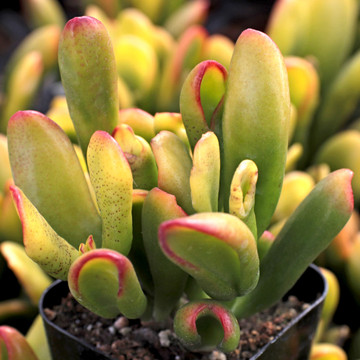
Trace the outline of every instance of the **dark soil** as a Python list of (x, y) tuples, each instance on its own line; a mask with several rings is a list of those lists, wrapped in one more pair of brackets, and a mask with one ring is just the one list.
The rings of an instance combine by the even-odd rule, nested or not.
[(309, 305), (299, 301), (295, 297), (291, 297), (286, 301), (281, 302), (273, 307), (250, 318), (240, 321), (241, 337), (238, 349), (227, 355), (217, 351), (205, 354), (186, 351), (171, 329), (171, 324), (165, 329), (158, 328), (155, 324), (141, 322), (137, 320), (129, 320), (121, 316), (116, 319), (103, 319), (93, 314), (77, 303), (69, 293), (67, 298), (62, 299), (62, 303), (52, 309), (45, 309), (46, 314), (50, 320), (77, 337), (83, 338), (85, 342), (90, 344), (106, 354), (113, 359), (122, 360), (222, 360), (249, 359), (261, 348), (270, 341), (295, 317)]

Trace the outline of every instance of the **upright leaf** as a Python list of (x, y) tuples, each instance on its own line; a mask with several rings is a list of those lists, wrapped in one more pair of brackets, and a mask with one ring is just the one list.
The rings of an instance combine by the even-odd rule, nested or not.
[(229, 209), (227, 203), (229, 198), (230, 186), (233, 175), (237, 167), (242, 160), (249, 159), (255, 162), (259, 170), (256, 192), (255, 206), (258, 234), (262, 234), (268, 225), (279, 198), (284, 171), (287, 150), (288, 130), (290, 115), (290, 103), (287, 73), (281, 53), (271, 39), (264, 34), (255, 30), (248, 29), (241, 34), (236, 44), (229, 71), (228, 82), (225, 99), (222, 129), (223, 143), (224, 148), (222, 161), (223, 165), (222, 175), (225, 209)]
[(93, 133), (97, 130), (104, 130), (110, 133), (117, 126), (119, 105), (117, 86), (117, 75), (115, 57), (113, 51), (111, 40), (104, 25), (94, 18), (84, 16), (71, 19), (66, 25), (62, 33), (59, 44), (59, 67), (71, 117), (74, 124), (83, 153), (86, 154), (87, 146)]
[(87, 157), (91, 182), (94, 188), (102, 220), (102, 247), (115, 250), (125, 255), (130, 251), (132, 239), (132, 218), (131, 213), (132, 203), (133, 181), (131, 170), (124, 154), (115, 139), (110, 135), (104, 131), (96, 131), (91, 138), (87, 153)]

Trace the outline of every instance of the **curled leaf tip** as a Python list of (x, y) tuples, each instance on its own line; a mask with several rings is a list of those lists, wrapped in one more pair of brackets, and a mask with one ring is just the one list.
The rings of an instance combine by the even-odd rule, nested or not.
[(229, 203), (229, 207), (230, 213), (242, 219), (246, 218), (254, 207), (255, 201), (256, 185), (258, 177), (258, 169), (255, 163), (251, 160), (243, 160), (240, 164), (236, 170), (232, 180), (230, 194)]
[(190, 72), (185, 81), (182, 88), (180, 98), (180, 107), (183, 120), (187, 133), (191, 147), (194, 148), (196, 144), (203, 134), (210, 130), (215, 131), (217, 134), (221, 115), (227, 77), (227, 71), (221, 64), (213, 60), (208, 60), (200, 63)]
[(207, 294), (216, 299), (229, 300), (242, 295), (250, 291), (256, 286), (259, 275), (259, 264), (255, 238), (250, 230), (241, 220), (229, 214), (221, 213), (200, 213), (194, 215), (167, 221), (161, 224), (159, 230), (159, 243), (162, 250), (167, 257), (185, 271), (195, 278), (201, 287)]
[(78, 258), (72, 265), (70, 269), (68, 279), (70, 291), (79, 303), (98, 315), (108, 318), (114, 317), (120, 313), (129, 318), (137, 318), (141, 316), (145, 310), (147, 301), (136, 275), (132, 264), (128, 258), (118, 252), (108, 249), (97, 249), (86, 253)]
[[(190, 262), (185, 260), (185, 259), (178, 255), (172, 250), (167, 241), (167, 232), (173, 230), (174, 228), (174, 220), (170, 220), (165, 222), (159, 227), (158, 235), (159, 239), (159, 243), (161, 247), (163, 252), (176, 263), (184, 267), (189, 268), (195, 271), (199, 270), (198, 269), (194, 264)], [(175, 226), (175, 231), (176, 229), (176, 224)]]
[[(220, 350), (226, 352), (233, 351), (238, 345), (240, 337), (240, 330), (238, 322), (234, 315), (224, 307), (215, 301), (209, 300), (201, 300), (203, 301), (192, 302), (187, 304), (180, 308), (176, 314), (174, 321), (174, 328), (176, 333), (186, 346), (191, 349), (193, 348), (206, 350), (210, 350), (216, 347)], [(214, 332), (215, 327), (206, 326), (207, 321), (216, 319), (221, 331), (217, 333)], [(199, 323), (203, 321), (202, 325)]]

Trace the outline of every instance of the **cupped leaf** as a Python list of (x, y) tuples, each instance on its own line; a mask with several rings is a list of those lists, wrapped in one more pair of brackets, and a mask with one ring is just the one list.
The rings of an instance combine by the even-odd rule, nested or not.
[(290, 117), (290, 101), (287, 74), (283, 58), (278, 48), (268, 36), (256, 30), (248, 29), (243, 32), (238, 39), (235, 48), (230, 67), (225, 98), (222, 131), (223, 144), (222, 173), (225, 206), (227, 210), (231, 179), (237, 167), (242, 160), (249, 159), (255, 162), (259, 171), (255, 204), (255, 211), (258, 234), (262, 234), (268, 225), (280, 194), (286, 158), (288, 139), (288, 129)]
[(202, 135), (210, 130), (215, 132), (219, 138), (221, 125), (219, 124), (222, 113), (222, 106), (225, 90), (225, 86), (227, 75), (225, 68), (220, 64), (214, 61), (209, 60), (200, 63), (190, 72), (183, 85), (180, 96), (180, 109), (192, 150)]
[(101, 220), (94, 204), (82, 169), (72, 144), (61, 128), (43, 114), (33, 111), (19, 111), (10, 119), (8, 127), (8, 137), (9, 155), (15, 184), (20, 188), (57, 234), (65, 239), (76, 248), (92, 233), (96, 242), (100, 246), (101, 234)]
[(186, 214), (176, 202), (175, 197), (157, 188), (153, 188), (148, 194), (143, 205), (142, 218), (142, 226), (144, 245), (154, 284), (154, 306), (153, 315), (156, 320), (164, 320), (173, 309), (179, 300), (183, 292), (188, 276), (178, 267), (168, 260), (160, 249), (158, 235), (158, 230), (161, 223), (167, 220), (174, 219), (186, 216)]
[(126, 317), (131, 318), (138, 318), (143, 314), (146, 308), (147, 300), (142, 290), (134, 269), (128, 258), (121, 254), (115, 251), (107, 249), (99, 249), (90, 251), (77, 259), (70, 268), (68, 279), (70, 291), (78, 302), (93, 312), (105, 318), (112, 318), (121, 313)]
[(256, 221), (254, 211), (256, 185), (258, 178), (258, 169), (255, 163), (251, 160), (243, 160), (236, 169), (231, 184), (229, 203), (229, 213), (236, 216), (247, 224), (253, 233), (255, 238), (257, 238), (256, 231)]
[(134, 188), (149, 190), (153, 188), (157, 185), (157, 179), (158, 173), (155, 159), (148, 142), (140, 136), (135, 135), (133, 130), (129, 125), (121, 124), (116, 127), (112, 135), (119, 144), (130, 166), (132, 173), (134, 185)]
[(111, 40), (104, 25), (94, 18), (84, 16), (71, 19), (66, 25), (62, 33), (59, 44), (59, 67), (71, 117), (74, 124), (83, 153), (86, 154), (88, 144), (93, 133), (97, 130), (112, 131), (118, 123), (118, 114), (119, 106), (117, 86), (117, 75), (115, 57), (113, 52)]
[(217, 347), (220, 351), (228, 352), (233, 351), (238, 346), (240, 338), (240, 330), (238, 322), (234, 315), (230, 311), (220, 304), (211, 300), (200, 300), (202, 301), (191, 302), (180, 308), (177, 312), (174, 319), (174, 329), (177, 335), (188, 349), (208, 351)]
[(23, 335), (19, 331), (12, 327), (3, 325), (4, 326), (0, 326), (0, 351), (1, 359), (8, 360), (38, 360), (38, 359), (31, 347), (28, 343)]
[(39, 212), (19, 188), (14, 185), (11, 189), (16, 206), (23, 226), (23, 239), (25, 248), (27, 255), (41, 267), (45, 271), (50, 275), (56, 278), (66, 280), (70, 265), (79, 255), (77, 250), (55, 232)]
[(324, 250), (347, 222), (353, 210), (353, 195), (351, 187), (352, 172), (347, 169), (341, 169), (330, 174), (324, 179), (320, 181), (290, 217), (274, 241), (261, 263), (259, 283), (255, 289), (247, 295), (238, 299), (234, 306), (233, 311), (237, 318), (248, 316), (270, 306), (280, 299), (290, 289), (312, 261)]
[(131, 215), (133, 184), (133, 179), (130, 167), (124, 154), (119, 145), (113, 137), (104, 131), (96, 131), (91, 138), (87, 153), (87, 158), (89, 169), (90, 178), (94, 189), (102, 220), (102, 247), (115, 250), (125, 255), (130, 251), (132, 239), (132, 219)]
[(190, 176), (190, 184), (192, 204), (196, 212), (214, 212), (218, 210), (219, 183), (220, 183), (220, 151), (218, 139), (214, 133), (210, 132), (204, 134), (195, 146), (193, 156), (193, 165)]
[(229, 300), (247, 293), (256, 286), (259, 275), (259, 264), (256, 241), (249, 228), (240, 220), (236, 217), (225, 213), (201, 213), (179, 219), (171, 220), (162, 223), (159, 229), (159, 243), (164, 254), (173, 262), (196, 279), (205, 292), (212, 297), (221, 300)]
[(175, 196), (178, 203), (188, 214), (194, 212), (191, 199), (190, 180), (190, 176), (192, 165), (192, 161), (188, 149), (181, 139), (173, 133), (168, 131), (162, 131), (153, 138), (150, 144), (154, 154), (158, 168), (158, 187), (163, 190)]

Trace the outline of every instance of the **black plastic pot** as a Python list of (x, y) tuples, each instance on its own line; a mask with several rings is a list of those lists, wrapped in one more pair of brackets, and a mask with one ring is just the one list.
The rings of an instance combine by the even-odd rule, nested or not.
[[(326, 281), (319, 270), (315, 265), (311, 265), (285, 297), (292, 295), (296, 296), (299, 300), (304, 301), (310, 304), (308, 308), (300, 314), (269, 343), (262, 348), (251, 360), (259, 359), (264, 360), (307, 360), (310, 352), (312, 340), (314, 336), (320, 316), (322, 306), (327, 290), (327, 285)], [(67, 296), (69, 290), (66, 282), (60, 281), (55, 281), (43, 294), (39, 306), (41, 315), (44, 321), (45, 328), (53, 360), (61, 360), (65, 359), (78, 360), (107, 360), (111, 359), (89, 345), (60, 328), (47, 318), (44, 312), (44, 308), (51, 308), (55, 305), (60, 304), (62, 298)]]

